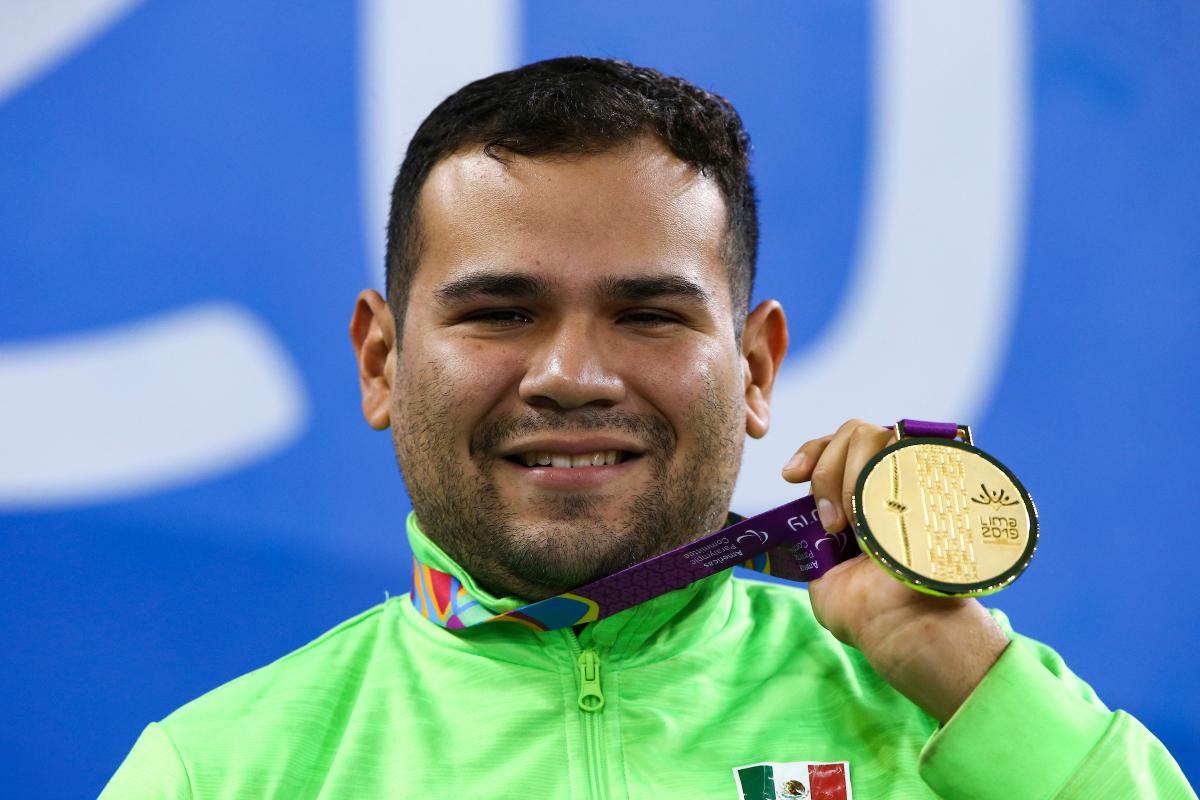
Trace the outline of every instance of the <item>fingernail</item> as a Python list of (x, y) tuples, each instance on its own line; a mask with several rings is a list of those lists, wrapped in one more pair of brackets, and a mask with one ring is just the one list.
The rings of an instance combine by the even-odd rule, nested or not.
[(835, 507), (829, 500), (822, 498), (817, 501), (817, 507), (818, 515), (824, 528), (829, 531), (833, 531), (837, 520), (837, 513)]
[(791, 457), (784, 467), (784, 471), (788, 471), (798, 469), (802, 467), (806, 458), (804, 452), (798, 452)]

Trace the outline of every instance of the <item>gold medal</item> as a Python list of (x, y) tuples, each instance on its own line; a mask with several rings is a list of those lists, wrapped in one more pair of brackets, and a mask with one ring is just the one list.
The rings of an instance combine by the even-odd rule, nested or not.
[(875, 455), (859, 475), (853, 500), (855, 530), (861, 549), (894, 576), (918, 591), (942, 596), (978, 596), (997, 591), (1010, 583), (1028, 566), (1036, 548), (1038, 529), (1036, 510), (1028, 492), (1011, 471), (993, 457), (973, 446), (968, 426), (950, 426), (962, 439), (906, 435), (905, 421), (914, 429), (928, 424), (904, 420), (896, 426), (901, 438)]

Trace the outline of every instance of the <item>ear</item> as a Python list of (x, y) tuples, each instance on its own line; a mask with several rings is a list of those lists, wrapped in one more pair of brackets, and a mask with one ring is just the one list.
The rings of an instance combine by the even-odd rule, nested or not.
[(396, 337), (394, 318), (386, 301), (374, 290), (367, 289), (361, 292), (357, 299), (350, 325), (350, 336), (355, 352), (360, 382), (363, 415), (370, 426), (378, 431), (388, 428), (390, 423), (391, 385), (393, 373)]
[(744, 327), (742, 341), (742, 356), (747, 433), (754, 438), (761, 438), (767, 433), (769, 422), (769, 402), (773, 386), (788, 345), (788, 336), (785, 316), (780, 303), (772, 299), (763, 302), (748, 315)]

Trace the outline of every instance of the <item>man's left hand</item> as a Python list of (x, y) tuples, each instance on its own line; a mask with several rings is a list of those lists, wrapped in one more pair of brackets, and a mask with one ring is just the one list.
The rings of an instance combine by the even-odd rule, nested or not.
[[(815, 618), (843, 642), (861, 650), (873, 667), (894, 687), (941, 722), (945, 723), (980, 681), (1008, 644), (1008, 638), (976, 599), (936, 597), (917, 592), (889, 575), (864, 554), (838, 566), (808, 585)], [(844, 423), (835, 434), (806, 442), (783, 469), (783, 478), (796, 484), (809, 480), (823, 527), (832, 533), (846, 529), (852, 514), (851, 500), (857, 478), (869, 459), (897, 438), (894, 431), (858, 419)]]

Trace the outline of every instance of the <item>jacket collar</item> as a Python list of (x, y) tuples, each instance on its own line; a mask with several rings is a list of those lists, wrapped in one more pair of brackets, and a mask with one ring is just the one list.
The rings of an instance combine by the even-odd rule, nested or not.
[[(634, 662), (659, 659), (677, 653), (691, 644), (708, 638), (727, 622), (732, 606), (731, 573), (725, 571), (655, 598), (596, 622), (585, 624), (578, 633), (578, 646), (604, 648), (609, 658)], [(481, 588), (474, 578), (423, 532), (414, 513), (410, 513), (407, 522), (408, 540), (415, 559), (413, 601), (429, 628), (436, 626), (430, 615), (462, 614), (464, 618), (502, 613), (521, 607), (526, 602), (516, 597), (498, 597)], [(495, 643), (498, 650), (507, 650), (506, 645), (533, 645), (561, 647), (565, 638), (576, 636), (570, 629), (555, 631), (537, 631), (514, 624), (485, 624), (441, 632), (470, 644)], [(431, 585), (429, 571), (422, 571), (421, 564), (447, 575), (453, 580), (440, 586)]]

